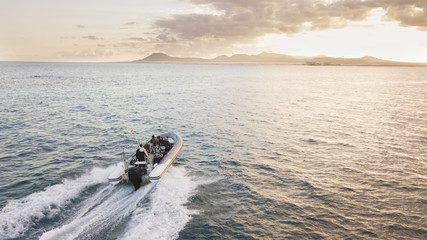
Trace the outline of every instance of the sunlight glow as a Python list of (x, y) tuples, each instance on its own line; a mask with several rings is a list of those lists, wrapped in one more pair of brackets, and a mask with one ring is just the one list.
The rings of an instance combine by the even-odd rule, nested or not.
[[(408, 28), (400, 27), (397, 22), (382, 22), (381, 19), (384, 14), (384, 9), (376, 9), (371, 12), (371, 16), (365, 21), (351, 24), (348, 28), (335, 29), (313, 32), (305, 32), (300, 34), (289, 36), (282, 34), (269, 34), (258, 38), (257, 47), (265, 51), (300, 56), (314, 56), (325, 55), (333, 57), (346, 57), (350, 58), (368, 56), (373, 56), (390, 60), (417, 62), (426, 62), (427, 44), (427, 32), (417, 31), (415, 27)], [(307, 23), (303, 26), (309, 28), (311, 24)]]

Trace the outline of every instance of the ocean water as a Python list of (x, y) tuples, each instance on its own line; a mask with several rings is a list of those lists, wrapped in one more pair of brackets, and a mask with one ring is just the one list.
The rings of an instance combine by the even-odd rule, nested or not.
[[(2, 62), (0, 68), (0, 239), (427, 239), (427, 68), (410, 67), (272, 66), (242, 65), (190, 65), (103, 63), (12, 63)], [(139, 142), (165, 132), (177, 132), (183, 137), (184, 147), (173, 165), (159, 182), (147, 184), (135, 192), (130, 184), (109, 185), (107, 177), (124, 153), (128, 156), (134, 152)]]

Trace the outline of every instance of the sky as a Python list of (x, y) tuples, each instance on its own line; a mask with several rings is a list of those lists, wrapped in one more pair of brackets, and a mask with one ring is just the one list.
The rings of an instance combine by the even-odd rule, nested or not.
[(97, 62), (130, 61), (143, 58), (155, 52), (161, 52), (178, 57), (192, 57), (213, 58), (220, 55), (245, 54), (258, 54), (262, 52), (280, 53), (295, 56), (318, 56), (322, 55), (348, 58), (370, 56), (391, 60), (413, 62), (427, 62), (427, 0), (119, 0), (0, 0), (0, 61), (50, 61), (73, 62)]

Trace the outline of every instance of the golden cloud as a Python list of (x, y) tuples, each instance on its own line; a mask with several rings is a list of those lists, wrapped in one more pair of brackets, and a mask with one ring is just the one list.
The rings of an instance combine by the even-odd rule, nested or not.
[(343, 0), (339, 1), (297, 0), (237, 0), (233, 1), (225, 0), (190, 0), (194, 4), (209, 7), (217, 14), (186, 14), (176, 15), (156, 21), (155, 26), (170, 34), (169, 38), (175, 38), (188, 40), (217, 38), (222, 39), (227, 39), (231, 41), (244, 38), (255, 38), (267, 34), (293, 34), (305, 31), (314, 31), (345, 27), (348, 23), (366, 20), (372, 10), (382, 8), (385, 12), (384, 21), (398, 21), (402, 27), (418, 27), (420, 31), (427, 29), (427, 0)]

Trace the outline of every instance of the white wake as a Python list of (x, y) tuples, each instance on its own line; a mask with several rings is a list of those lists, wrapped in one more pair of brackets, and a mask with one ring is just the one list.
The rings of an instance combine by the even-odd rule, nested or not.
[[(116, 166), (112, 166), (106, 169), (95, 168), (89, 173), (75, 179), (65, 179), (62, 183), (47, 188), (43, 191), (37, 192), (18, 200), (10, 201), (0, 212), (0, 239), (23, 237), (35, 225), (42, 219), (58, 216), (66, 208), (76, 209), (74, 213), (62, 220), (57, 228), (51, 229), (55, 226), (44, 226), (45, 231), (40, 239), (100, 239), (105, 238), (138, 239), (142, 236), (146, 239), (176, 239), (194, 214), (198, 214), (197, 210), (189, 210), (185, 205), (196, 192), (198, 186), (218, 181), (218, 179), (204, 180), (195, 180), (188, 175), (185, 167), (171, 167), (165, 175), (157, 182), (147, 184), (135, 192), (132, 185), (111, 186), (107, 182), (108, 176)], [(96, 193), (86, 197), (84, 201), (72, 204), (72, 200), (82, 195), (87, 188), (104, 182), (106, 186), (100, 186)]]
[(72, 199), (78, 197), (80, 193), (88, 187), (97, 184), (106, 182), (108, 175), (114, 167), (112, 167), (105, 169), (95, 168), (90, 172), (75, 179), (64, 179), (62, 183), (48, 187), (43, 191), (37, 192), (20, 199), (9, 201), (0, 213), (0, 239), (11, 238), (16, 238), (22, 236), (33, 225), (37, 223), (42, 219), (47, 218), (51, 218), (58, 214), (64, 206), (68, 205)]
[(195, 180), (188, 176), (184, 167), (171, 167), (168, 171), (161, 179), (158, 183), (155, 189), (150, 196), (150, 202), (138, 208), (133, 212), (132, 217), (127, 225), (125, 230), (119, 239), (141, 239), (141, 237), (148, 240), (171, 239), (175, 239), (179, 237), (179, 232), (184, 229), (185, 225), (189, 222), (193, 215), (200, 212), (196, 210), (189, 210), (185, 205), (194, 194), (198, 186), (211, 183), (219, 179), (203, 180)]

